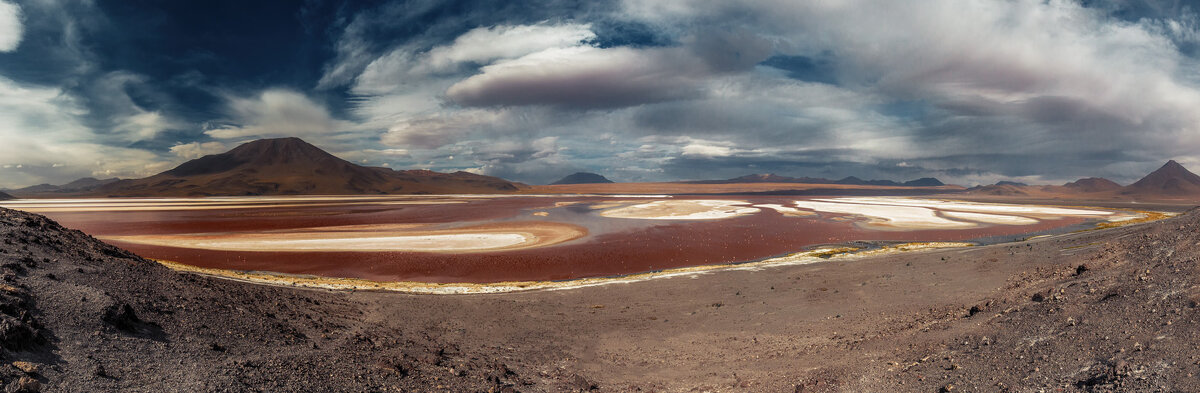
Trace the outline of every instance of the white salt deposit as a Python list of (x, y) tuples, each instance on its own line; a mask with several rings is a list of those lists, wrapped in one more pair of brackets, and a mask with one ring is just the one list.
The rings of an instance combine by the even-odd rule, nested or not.
[(971, 212), (1024, 214), (1054, 216), (1106, 216), (1114, 214), (1108, 211), (1063, 208), (1044, 206), (965, 202), (941, 200), (889, 197), (846, 197), (848, 198), (817, 199), (821, 201), (878, 205), (925, 207), (946, 210), (954, 210)]
[(1031, 225), (1036, 224), (1040, 221), (1032, 218), (1019, 216), (977, 213), (950, 211), (942, 211), (941, 214), (946, 217), (993, 224), (1012, 225)]
[(327, 233), (314, 233), (309, 237), (299, 234), (286, 238), (256, 238), (233, 236), (147, 236), (109, 237), (114, 240), (151, 245), (229, 251), (270, 251), (275, 252), (298, 251), (401, 251), (424, 252), (448, 252), (477, 251), (509, 247), (537, 240), (534, 236), (518, 233), (479, 233), (358, 237), (353, 233), (348, 233), (343, 237), (332, 237)]
[(974, 227), (978, 225), (974, 223), (956, 221), (937, 216), (933, 209), (921, 207), (916, 207), (844, 203), (833, 201), (814, 201), (802, 200), (794, 202), (797, 207), (822, 212), (858, 215), (868, 218), (866, 225), (880, 229), (961, 229)]
[(674, 220), (702, 220), (723, 219), (759, 212), (758, 208), (743, 206), (748, 202), (731, 200), (666, 200), (639, 204), (602, 211), (601, 216), (613, 218)]

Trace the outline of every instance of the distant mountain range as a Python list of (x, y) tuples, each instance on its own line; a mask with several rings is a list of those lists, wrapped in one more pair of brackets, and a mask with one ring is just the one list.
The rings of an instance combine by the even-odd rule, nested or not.
[[(16, 197), (117, 196), (193, 196), (418, 194), (504, 193), (520, 191), (530, 186), (498, 178), (465, 172), (442, 173), (425, 170), (393, 170), (388, 168), (359, 166), (332, 155), (298, 138), (277, 138), (248, 142), (224, 153), (206, 156), (186, 162), (170, 170), (142, 179), (105, 179), (85, 178), (61, 185), (42, 184), (0, 193), (0, 200)], [(1030, 185), (1009, 181), (966, 189), (967, 194), (1024, 197), (1056, 197), (1065, 195), (1112, 198), (1128, 197), (1163, 198), (1200, 197), (1200, 177), (1173, 160), (1127, 187), (1103, 178), (1085, 178), (1061, 185)], [(790, 177), (767, 173), (747, 175), (730, 179), (680, 182), (686, 184), (790, 183), (909, 187), (932, 189), (946, 185), (936, 178), (924, 178), (903, 182), (887, 180), (865, 180), (852, 176), (836, 180), (806, 177)], [(578, 172), (551, 183), (555, 185), (613, 183), (608, 179), (596, 173)]]
[(498, 178), (464, 172), (442, 173), (425, 170), (407, 170), (397, 171), (387, 168), (359, 166), (334, 156), (298, 138), (260, 139), (241, 145), (225, 153), (206, 156), (186, 162), (170, 170), (146, 178), (113, 181), (76, 194), (100, 196), (209, 196), (314, 194), (318, 195), (502, 193), (515, 191), (528, 186)]
[(1158, 198), (1183, 197), (1200, 197), (1200, 177), (1191, 172), (1172, 159), (1158, 169), (1129, 186), (1123, 186), (1108, 179), (1092, 177), (1080, 179), (1060, 186), (1046, 185), (1027, 185), (1020, 183), (1002, 181), (992, 185), (974, 187), (967, 190), (968, 193), (1001, 196), (1043, 196), (1047, 197), (1065, 194), (1080, 194), (1099, 197), (1118, 197), (1122, 196)]
[(90, 191), (107, 184), (121, 180), (117, 178), (103, 179), (98, 179), (90, 177), (86, 177), (61, 185), (41, 184), (8, 191), (16, 195), (27, 196), (40, 196), (58, 194), (66, 194)]
[(902, 183), (889, 180), (864, 180), (857, 177), (851, 176), (838, 180), (832, 180), (823, 178), (801, 177), (789, 177), (769, 173), (767, 174), (754, 174), (723, 180), (707, 180), (684, 182), (694, 184), (727, 184), (750, 183), (788, 183), (821, 184), (860, 185), (885, 186), (928, 187), (944, 186), (945, 184), (935, 178), (923, 178)]
[(614, 183), (610, 180), (601, 175), (588, 172), (578, 172), (567, 176), (566, 176), (561, 179), (549, 184), (554, 185), (581, 184)]

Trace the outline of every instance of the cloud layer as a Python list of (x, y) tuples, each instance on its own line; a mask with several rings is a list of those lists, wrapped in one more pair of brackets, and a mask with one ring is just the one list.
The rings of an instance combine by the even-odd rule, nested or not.
[[(1014, 179), (1029, 182), (1062, 182), (1085, 176), (1103, 176), (1127, 183), (1171, 158), (1200, 169), (1200, 40), (1200, 18), (1193, 8), (1148, 2), (931, 0), (895, 4), (861, 0), (835, 2), (666, 0), (651, 2), (479, 2), (456, 6), (433, 2), (315, 3), (296, 9), (252, 8), (232, 25), (183, 28), (198, 10), (174, 4), (142, 13), (83, 4), (43, 2), (20, 7), (0, 1), (0, 95), (12, 104), (0, 109), (9, 137), (23, 140), (7, 157), (0, 186), (14, 186), (97, 171), (96, 155), (108, 155), (102, 171), (130, 175), (166, 166), (258, 137), (301, 136), (359, 163), (405, 168), (467, 170), (541, 184), (578, 170), (594, 171), (624, 182), (730, 177), (755, 172), (808, 176), (908, 179), (927, 176), (968, 184)], [(94, 149), (74, 155), (83, 159), (46, 166), (36, 153), (67, 149)], [(246, 40), (199, 41), (194, 37), (235, 37)], [(151, 14), (163, 19), (128, 28)]]

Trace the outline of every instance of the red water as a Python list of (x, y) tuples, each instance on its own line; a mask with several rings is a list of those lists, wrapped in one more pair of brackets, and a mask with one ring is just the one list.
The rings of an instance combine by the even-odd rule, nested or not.
[[(250, 232), (342, 225), (414, 223), (432, 223), (450, 227), (481, 223), (531, 219), (572, 223), (588, 228), (589, 236), (550, 247), (485, 253), (451, 254), (405, 252), (256, 252), (204, 250), (113, 242), (142, 256), (210, 268), (277, 272), (390, 281), (457, 282), (485, 283), (503, 281), (554, 280), (627, 274), (679, 267), (755, 260), (799, 251), (813, 245), (865, 240), (902, 241), (959, 241), (998, 236), (1015, 236), (1079, 224), (1084, 220), (1076, 218), (1043, 221), (1037, 225), (1021, 226), (999, 225), (960, 230), (878, 231), (861, 228), (850, 222), (811, 217), (787, 217), (767, 208), (756, 214), (721, 220), (691, 221), (642, 220), (601, 217), (588, 209), (586, 204), (609, 202), (613, 199), (574, 197), (522, 197), (473, 200), (465, 204), (435, 205), (383, 205), (316, 206), (189, 211), (44, 213), (64, 225), (95, 235), (138, 235), (225, 232)], [(729, 197), (754, 203), (788, 203), (796, 197)], [(553, 208), (555, 201), (580, 201), (581, 205)], [(531, 216), (533, 211), (551, 211), (550, 217)]]

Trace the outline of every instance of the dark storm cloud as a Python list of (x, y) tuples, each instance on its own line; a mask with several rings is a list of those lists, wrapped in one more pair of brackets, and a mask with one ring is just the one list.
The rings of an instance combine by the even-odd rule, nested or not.
[(835, 65), (831, 60), (832, 54), (826, 54), (815, 56), (791, 55), (779, 55), (773, 56), (762, 62), (762, 65), (777, 68), (787, 72), (788, 77), (799, 80), (831, 84), (835, 84), (837, 80)]

